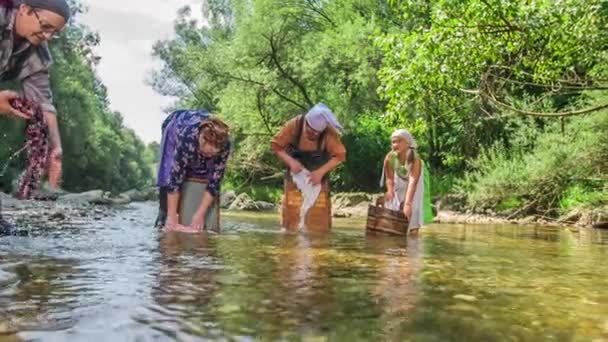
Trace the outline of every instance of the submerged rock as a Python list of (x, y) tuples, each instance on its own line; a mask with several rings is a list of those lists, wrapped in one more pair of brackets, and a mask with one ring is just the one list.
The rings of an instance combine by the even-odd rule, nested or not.
[(4, 271), (0, 269), (0, 287), (4, 287), (5, 286), (13, 283), (17, 281), (17, 277), (15, 274)]
[(453, 298), (463, 300), (468, 302), (472, 302), (477, 301), (477, 298), (471, 295), (461, 294), (456, 294), (458, 295), (454, 295)]

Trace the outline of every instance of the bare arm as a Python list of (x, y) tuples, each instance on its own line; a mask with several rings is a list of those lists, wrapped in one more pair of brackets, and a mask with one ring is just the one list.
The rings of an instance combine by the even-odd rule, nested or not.
[(416, 159), (413, 164), (409, 175), (408, 186), (406, 193), (405, 200), (405, 205), (411, 205), (416, 191), (421, 172), (421, 163), (420, 159)]
[(344, 162), (343, 161), (343, 160), (339, 158), (334, 157), (329, 160), (329, 161), (319, 168), (320, 172), (324, 175), (331, 171)]
[(167, 218), (168, 216), (170, 222), (177, 223), (177, 213), (178, 205), (180, 197), (180, 192), (178, 191), (176, 192), (171, 192), (167, 194)]
[(384, 164), (384, 170), (385, 182), (387, 190), (386, 191), (391, 194), (394, 193), (394, 173), (392, 169), (392, 167), (390, 163), (390, 153), (385, 157)]
[(61, 149), (62, 146), (61, 141), (57, 118), (56, 114), (53, 112), (44, 111), (43, 113), (49, 129), (49, 136), (52, 149)]
[(300, 171), (302, 167), (299, 161), (292, 157), (284, 150), (277, 150), (279, 151), (275, 151), (275, 155), (289, 167), (294, 173), (298, 173)]
[(203, 217), (206, 215), (208, 209), (211, 205), (212, 204), (215, 197), (208, 191), (205, 191), (205, 192), (202, 199), (196, 214), (194, 215), (199, 215)]

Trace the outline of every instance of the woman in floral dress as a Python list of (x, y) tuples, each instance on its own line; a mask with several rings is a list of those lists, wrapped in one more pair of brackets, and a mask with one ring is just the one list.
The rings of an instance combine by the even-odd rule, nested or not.
[(186, 229), (192, 232), (207, 230), (215, 232), (219, 231), (219, 202), (220, 186), (231, 149), (229, 138), (229, 128), (223, 121), (206, 111), (186, 110), (181, 110), (172, 113), (163, 123), (162, 128), (161, 157), (158, 174), (157, 183), (160, 191), (160, 205), (157, 226), (164, 226), (167, 230)]

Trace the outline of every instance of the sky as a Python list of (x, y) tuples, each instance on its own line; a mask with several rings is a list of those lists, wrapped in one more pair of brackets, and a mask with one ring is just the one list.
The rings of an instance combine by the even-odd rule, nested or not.
[(76, 18), (77, 21), (86, 25), (100, 34), (101, 42), (95, 51), (102, 58), (97, 67), (97, 73), (107, 88), (111, 109), (122, 113), (125, 125), (135, 130), (136, 134), (145, 142), (160, 141), (160, 125), (165, 115), (163, 108), (170, 104), (174, 98), (161, 96), (144, 82), (151, 69), (160, 70), (161, 61), (152, 57), (152, 46), (156, 41), (169, 38), (173, 35), (173, 24), (178, 9), (189, 4), (195, 13), (200, 13), (201, 0), (81, 0), (88, 9), (87, 13)]

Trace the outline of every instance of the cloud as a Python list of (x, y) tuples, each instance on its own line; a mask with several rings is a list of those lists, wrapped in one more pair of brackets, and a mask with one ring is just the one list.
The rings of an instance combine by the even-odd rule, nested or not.
[(160, 126), (165, 115), (162, 110), (175, 99), (157, 94), (144, 82), (151, 69), (160, 69), (160, 61), (152, 57), (152, 46), (156, 41), (170, 38), (173, 33), (173, 25), (178, 9), (186, 5), (191, 5), (196, 14), (201, 5), (201, 1), (185, 0), (84, 0), (83, 3), (89, 8), (88, 12), (76, 19), (100, 34), (101, 42), (95, 51), (102, 58), (97, 68), (97, 73), (107, 87), (111, 110), (121, 111), (126, 126), (133, 128), (144, 142), (160, 141)]

